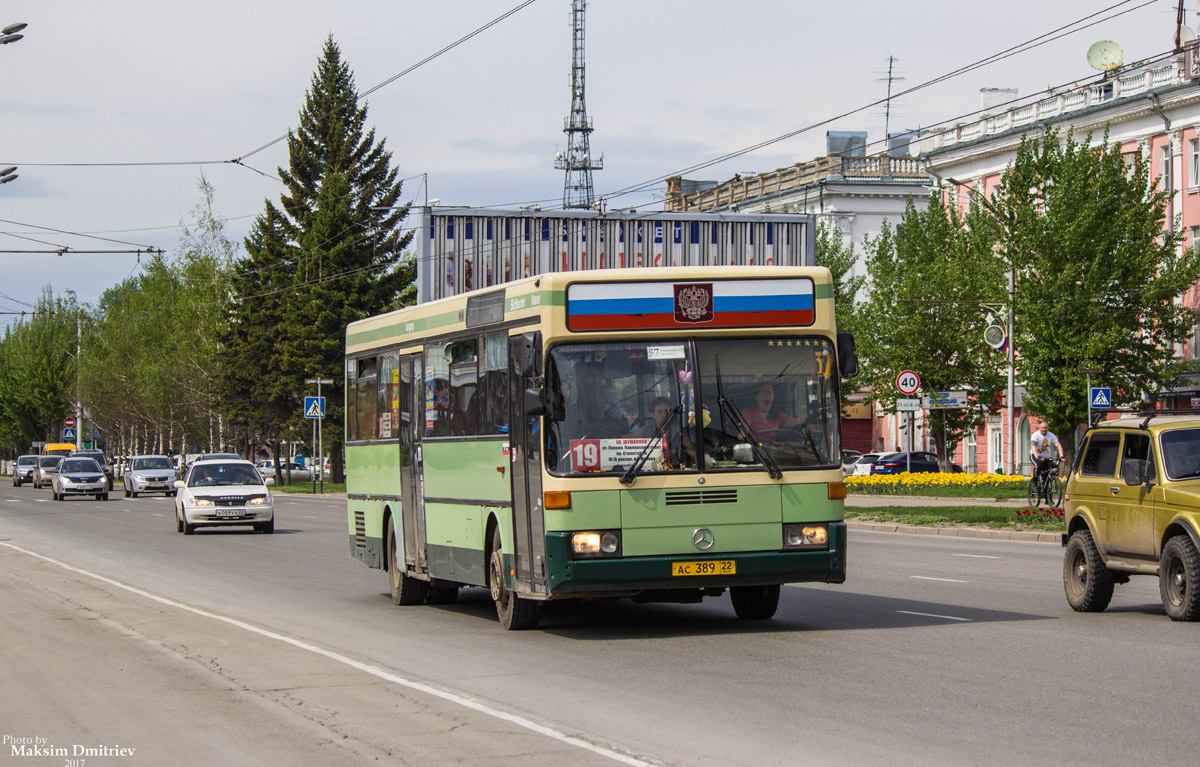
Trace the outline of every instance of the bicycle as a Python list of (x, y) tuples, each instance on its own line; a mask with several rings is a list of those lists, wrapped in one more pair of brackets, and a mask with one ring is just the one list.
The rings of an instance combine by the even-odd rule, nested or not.
[(1030, 478), (1027, 489), (1027, 501), (1032, 506), (1040, 506), (1043, 499), (1049, 508), (1060, 508), (1064, 493), (1064, 482), (1058, 471), (1059, 467), (1064, 459), (1057, 459), (1050, 459), (1053, 467), (1043, 471), (1039, 470)]

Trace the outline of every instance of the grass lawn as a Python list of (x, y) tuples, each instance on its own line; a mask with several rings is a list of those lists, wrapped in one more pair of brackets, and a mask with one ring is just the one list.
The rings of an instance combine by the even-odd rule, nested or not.
[[(271, 492), (293, 494), (313, 494), (313, 483), (309, 482), (305, 483), (294, 483), (290, 485), (271, 485)], [(346, 487), (345, 483), (333, 483), (326, 481), (323, 486), (325, 494), (334, 493), (342, 493), (346, 492)], [(319, 491), (321, 486), (318, 482), (317, 487)], [(318, 491), (317, 495), (322, 494)]]
[(846, 508), (845, 513), (846, 519), (855, 521), (939, 527), (958, 526), (994, 529), (1041, 531), (1066, 531), (1063, 518), (1048, 510), (1036, 510), (963, 505), (943, 507), (897, 506), (869, 508)]

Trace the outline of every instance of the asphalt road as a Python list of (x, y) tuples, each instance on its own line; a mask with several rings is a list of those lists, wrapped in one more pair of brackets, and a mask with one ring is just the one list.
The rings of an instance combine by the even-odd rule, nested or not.
[[(635, 605), (629, 602), (548, 605), (537, 632), (503, 632), (484, 590), (465, 590), (455, 606), (397, 608), (389, 602), (384, 574), (364, 567), (349, 555), (344, 500), (280, 497), (274, 537), (235, 530), (176, 534), (168, 498), (50, 501), (48, 491), (0, 486), (0, 663), (6, 693), (0, 700), (1, 735), (40, 739), (63, 747), (107, 745), (138, 749), (133, 755), (89, 758), (89, 764), (607, 764), (706, 765), (879, 764), (895, 765), (1191, 763), (1200, 748), (1195, 671), (1200, 656), (1199, 625), (1171, 623), (1162, 612), (1153, 578), (1119, 586), (1112, 608), (1099, 615), (1076, 615), (1066, 604), (1061, 585), (1061, 547), (1049, 544), (851, 531), (848, 583), (785, 587), (776, 619), (754, 624), (736, 620), (726, 596), (696, 605)], [(37, 757), (25, 764), (63, 764), (62, 759)]]

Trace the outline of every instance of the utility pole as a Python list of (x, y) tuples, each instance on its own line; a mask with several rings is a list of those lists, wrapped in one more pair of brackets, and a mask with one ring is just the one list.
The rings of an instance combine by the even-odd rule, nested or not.
[(571, 74), (572, 103), (569, 117), (564, 120), (564, 132), (568, 137), (567, 151), (557, 154), (554, 168), (565, 170), (563, 208), (592, 208), (594, 199), (591, 171), (603, 169), (603, 156), (597, 162), (591, 159), (589, 136), (593, 129), (591, 120), (587, 116), (585, 100), (585, 18), (586, 0), (572, 0), (573, 56)]

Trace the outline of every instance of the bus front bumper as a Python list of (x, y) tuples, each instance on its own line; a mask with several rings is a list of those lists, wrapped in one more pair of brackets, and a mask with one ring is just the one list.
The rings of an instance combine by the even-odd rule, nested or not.
[[(846, 559), (846, 529), (844, 521), (829, 523), (829, 549), (825, 550), (735, 552), (680, 554), (666, 556), (572, 559), (570, 533), (547, 533), (547, 572), (550, 597), (572, 595), (603, 594), (663, 589), (701, 589), (806, 582), (841, 583), (845, 581)], [(672, 575), (673, 563), (709, 561), (734, 561), (735, 573), (731, 575)]]

